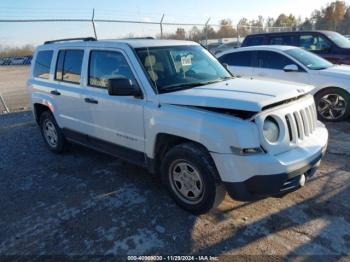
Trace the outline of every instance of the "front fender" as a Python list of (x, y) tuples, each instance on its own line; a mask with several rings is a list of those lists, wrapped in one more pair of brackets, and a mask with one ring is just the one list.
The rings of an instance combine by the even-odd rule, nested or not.
[(146, 153), (150, 158), (154, 158), (154, 151), (157, 135), (161, 133), (173, 135), (185, 138), (201, 144), (207, 148), (210, 152), (223, 153), (232, 153), (230, 146), (241, 148), (259, 147), (260, 145), (257, 127), (253, 122), (218, 113), (216, 113), (184, 106), (170, 105), (167, 104), (160, 107), (151, 107), (145, 108), (145, 126), (146, 144), (145, 149)]

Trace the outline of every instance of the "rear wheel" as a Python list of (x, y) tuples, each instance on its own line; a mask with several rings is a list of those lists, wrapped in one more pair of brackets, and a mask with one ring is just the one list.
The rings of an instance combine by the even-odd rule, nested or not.
[(212, 208), (217, 206), (221, 203), (225, 196), (225, 191), (224, 186), (220, 183), (215, 165), (208, 152), (201, 146), (194, 143), (185, 143), (176, 146), (169, 151), (163, 159), (161, 169), (163, 181), (167, 187), (172, 197), (179, 206), (194, 214), (200, 214), (208, 212)]
[(41, 114), (40, 118), (40, 122), (41, 132), (45, 142), (49, 149), (53, 152), (58, 153), (62, 153), (64, 150), (66, 146), (66, 142), (63, 134), (61, 130), (58, 126), (51, 112), (50, 111), (46, 111)]
[(329, 88), (322, 90), (315, 95), (316, 107), (317, 107), (318, 115), (319, 119), (323, 121), (328, 121), (332, 122), (341, 121), (349, 117), (350, 113), (350, 95), (344, 90), (337, 88)]

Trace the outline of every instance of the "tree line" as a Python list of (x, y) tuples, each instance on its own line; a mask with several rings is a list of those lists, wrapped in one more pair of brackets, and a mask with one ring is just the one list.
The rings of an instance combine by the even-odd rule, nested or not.
[(269, 17), (265, 18), (260, 15), (257, 19), (249, 20), (245, 18), (240, 19), (237, 25), (234, 25), (230, 19), (222, 19), (217, 27), (209, 26), (201, 28), (194, 26), (189, 30), (187, 31), (183, 28), (178, 28), (174, 33), (170, 33), (163, 35), (163, 38), (179, 39), (187, 39), (195, 41), (203, 40), (207, 34), (208, 39), (229, 38), (240, 36), (243, 37), (251, 33), (266, 32), (266, 31), (307, 30), (327, 30), (336, 31), (343, 34), (350, 34), (350, 6), (345, 3), (345, 1), (335, 1), (330, 3), (324, 8), (314, 10), (311, 15), (303, 20), (299, 17), (292, 14), (280, 14), (277, 18)]
[(35, 48), (31, 45), (24, 45), (26, 46), (18, 47), (8, 47), (10, 46), (4, 47), (0, 46), (0, 57), (20, 56), (28, 56), (33, 54)]

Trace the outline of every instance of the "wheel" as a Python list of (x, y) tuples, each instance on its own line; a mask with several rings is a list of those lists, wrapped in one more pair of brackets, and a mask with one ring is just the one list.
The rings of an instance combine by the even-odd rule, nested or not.
[(66, 146), (66, 142), (63, 134), (61, 130), (58, 126), (51, 112), (47, 111), (41, 114), (40, 119), (40, 126), (42, 135), (46, 144), (51, 151), (55, 153), (62, 153), (64, 150)]
[(317, 107), (318, 115), (319, 119), (323, 121), (328, 121), (332, 122), (341, 121), (349, 117), (350, 113), (350, 95), (344, 90), (337, 88), (329, 88), (322, 90), (315, 95), (316, 107)]
[(212, 208), (217, 206), (221, 203), (225, 196), (226, 191), (220, 181), (219, 176), (214, 163), (206, 149), (201, 146), (194, 143), (183, 143), (169, 150), (162, 161), (161, 168), (161, 173), (163, 182), (166, 186), (171, 196), (179, 206), (194, 214), (200, 214), (208, 212)]

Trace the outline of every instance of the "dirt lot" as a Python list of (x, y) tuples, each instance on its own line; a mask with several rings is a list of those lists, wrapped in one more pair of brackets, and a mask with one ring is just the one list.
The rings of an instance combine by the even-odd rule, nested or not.
[[(22, 112), (0, 115), (0, 122), (0, 255), (40, 255), (44, 254), (95, 255), (115, 254), (120, 255), (146, 254), (179, 255), (190, 254), (215, 255), (232, 260), (231, 254), (252, 255), (257, 260), (263, 257), (254, 255), (292, 256), (299, 255), (330, 255), (316, 258), (321, 261), (335, 260), (339, 256), (350, 256), (350, 122), (329, 125), (330, 137), (328, 152), (317, 174), (304, 188), (280, 198), (269, 198), (251, 203), (242, 203), (226, 198), (219, 208), (205, 215), (197, 216), (190, 215), (175, 205), (161, 185), (158, 178), (137, 167), (106, 155), (73, 145), (65, 155), (55, 155), (48, 151), (30, 112)], [(1, 77), (1, 92), (8, 93)], [(268, 260), (273, 257), (264, 257)]]
[(29, 75), (30, 66), (0, 66), (0, 78), (1, 76), (0, 85), (0, 113), (8, 110), (12, 112), (28, 109), (29, 105), (29, 98), (27, 89), (26, 84), (28, 73)]

